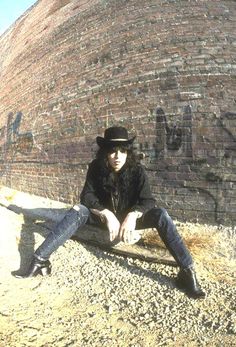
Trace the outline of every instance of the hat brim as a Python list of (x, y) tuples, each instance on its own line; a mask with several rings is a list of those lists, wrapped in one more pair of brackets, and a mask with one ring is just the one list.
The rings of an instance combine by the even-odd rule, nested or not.
[(131, 145), (134, 141), (136, 137), (135, 135), (133, 138), (126, 140), (108, 140), (102, 137), (98, 136), (97, 135), (96, 141), (99, 147), (104, 148), (108, 148), (118, 146), (126, 146)]

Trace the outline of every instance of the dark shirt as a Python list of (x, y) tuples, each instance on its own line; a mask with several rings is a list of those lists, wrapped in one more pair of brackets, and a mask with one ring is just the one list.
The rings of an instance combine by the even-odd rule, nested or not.
[(119, 172), (115, 173), (108, 168), (105, 164), (96, 159), (89, 165), (85, 184), (80, 197), (81, 203), (89, 208), (92, 208), (100, 210), (107, 209), (111, 210), (117, 217), (120, 221), (124, 219), (129, 212), (134, 211), (146, 212), (155, 206), (155, 200), (151, 193), (147, 175), (143, 166), (139, 164), (129, 167), (126, 163)]

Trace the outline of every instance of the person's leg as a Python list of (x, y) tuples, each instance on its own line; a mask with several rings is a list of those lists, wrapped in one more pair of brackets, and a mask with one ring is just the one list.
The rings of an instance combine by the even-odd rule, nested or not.
[(29, 269), (27, 273), (23, 275), (17, 275), (16, 277), (22, 278), (35, 276), (39, 274), (46, 275), (51, 272), (51, 265), (49, 261), (50, 255), (54, 252), (69, 239), (76, 233), (77, 229), (81, 227), (86, 223), (90, 213), (86, 207), (82, 205), (76, 205), (68, 211), (64, 217), (54, 228), (48, 235), (41, 245), (37, 249), (34, 254), (34, 257), (30, 265)]
[(194, 269), (192, 257), (183, 240), (179, 234), (175, 225), (173, 221), (165, 209), (161, 208), (153, 208), (145, 214), (141, 221), (140, 226), (143, 228), (156, 228), (160, 236), (166, 247), (174, 258), (180, 268), (176, 283), (179, 288), (183, 288), (187, 291), (189, 295), (196, 298), (199, 297), (204, 297), (205, 293), (201, 289), (197, 281), (196, 276)]
[(161, 208), (153, 208), (144, 215), (142, 222), (142, 228), (156, 228), (160, 236), (166, 247), (169, 251), (176, 261), (179, 267), (183, 268), (187, 268), (193, 266), (193, 260), (181, 237), (177, 231), (177, 229), (171, 218), (165, 209)]
[(55, 251), (69, 239), (72, 237), (79, 227), (83, 226), (87, 221), (88, 217), (90, 213), (86, 206), (80, 205), (76, 205), (68, 211), (64, 217), (55, 227), (48, 235), (42, 244), (38, 248), (35, 252), (36, 257), (41, 260), (45, 260), (49, 259), (50, 255)]

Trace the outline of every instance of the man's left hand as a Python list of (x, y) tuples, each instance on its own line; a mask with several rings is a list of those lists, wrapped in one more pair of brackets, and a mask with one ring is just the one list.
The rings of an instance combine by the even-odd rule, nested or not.
[[(136, 221), (140, 216), (140, 212), (137, 212), (136, 211), (128, 213), (120, 228), (120, 233), (119, 235), (121, 240), (122, 240), (126, 243), (130, 244), (134, 243), (134, 233), (136, 225)], [(141, 214), (142, 216), (142, 213)]]

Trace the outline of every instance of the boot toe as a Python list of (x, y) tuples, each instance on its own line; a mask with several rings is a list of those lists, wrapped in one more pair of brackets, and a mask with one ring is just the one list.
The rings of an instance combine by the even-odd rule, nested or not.
[(181, 289), (190, 297), (196, 299), (204, 299), (206, 295), (205, 293), (201, 288), (197, 280), (195, 272), (191, 269), (187, 269), (185, 270), (181, 270), (178, 275), (176, 279), (176, 286), (180, 289)]
[[(200, 290), (193, 292), (189, 293), (189, 296), (195, 299), (204, 299), (206, 297), (206, 293), (204, 292), (200, 289)], [(188, 292), (187, 293), (188, 295)]]

